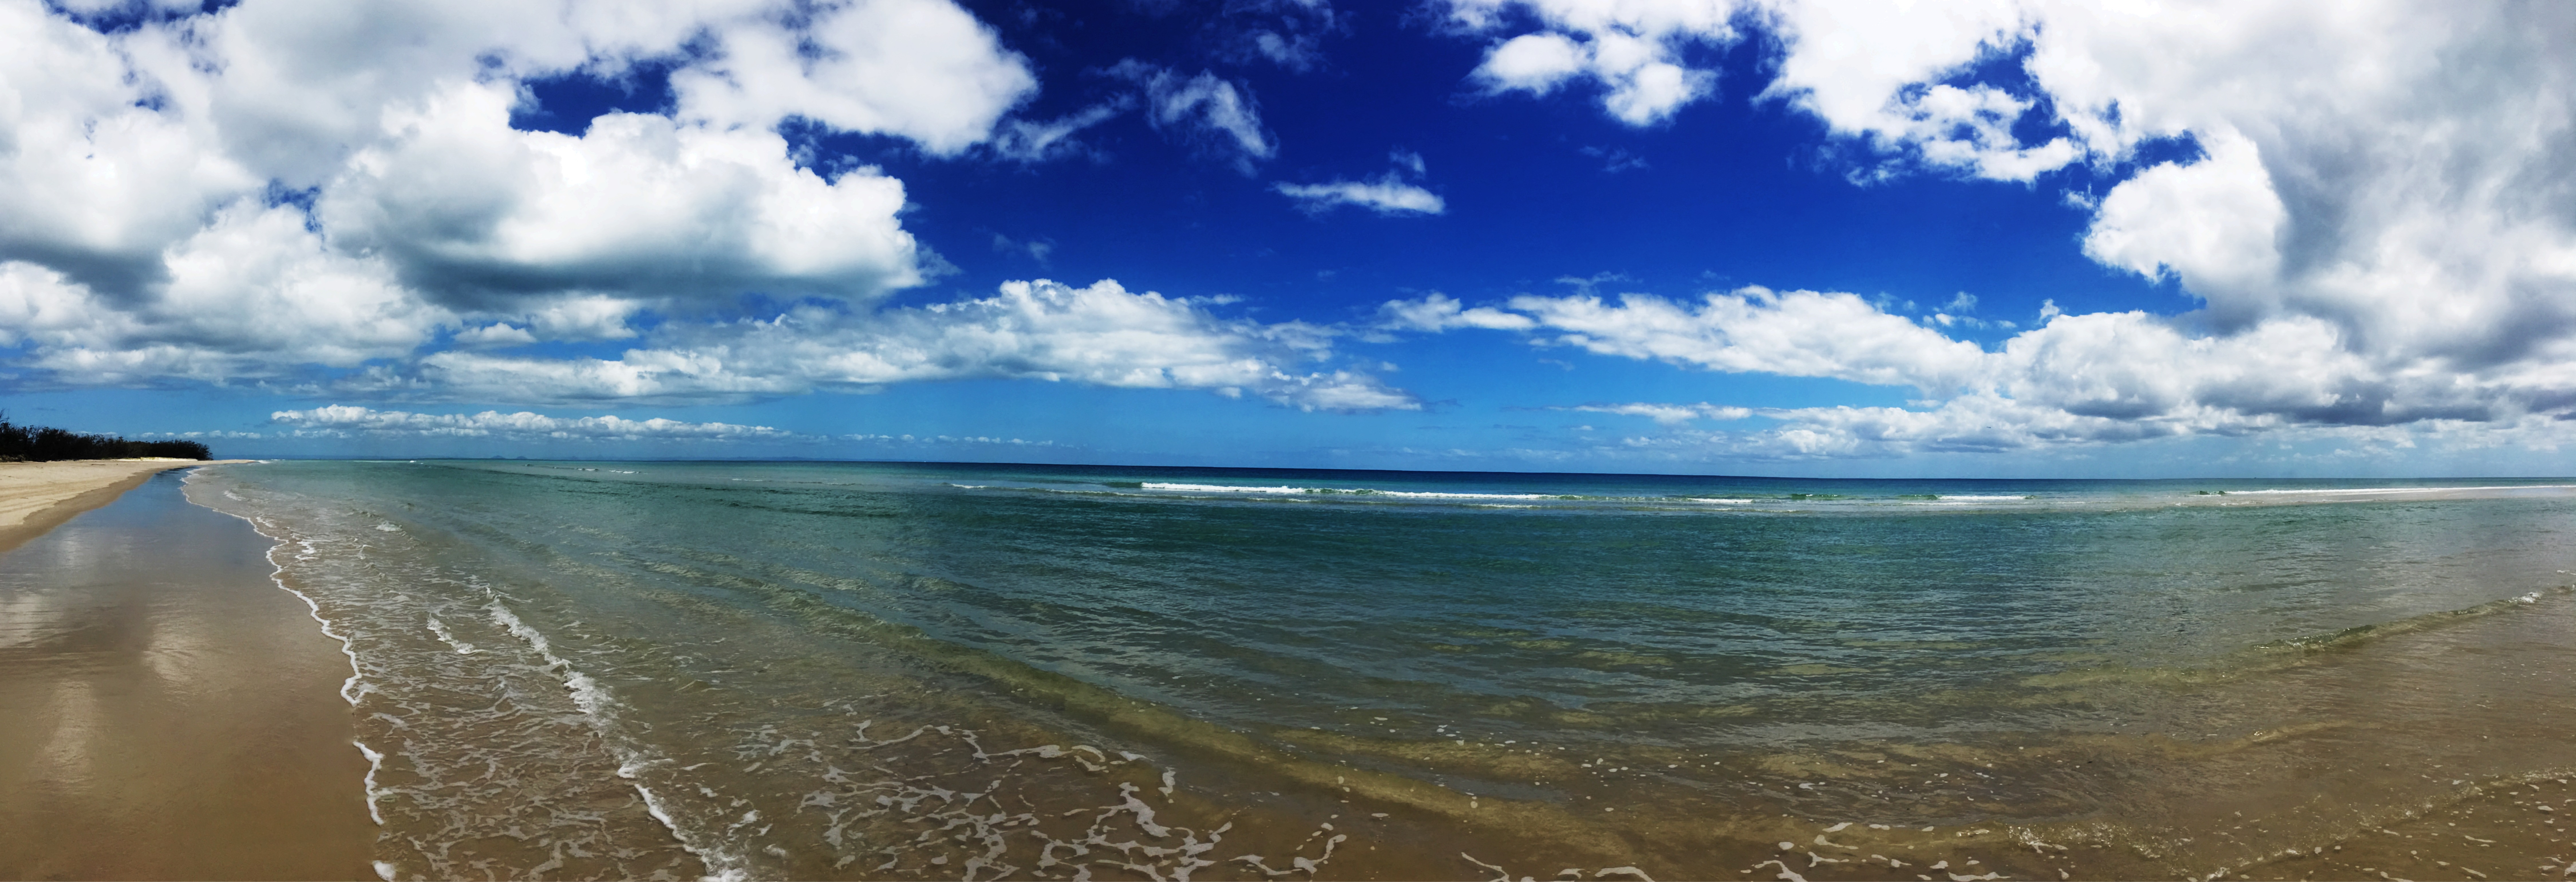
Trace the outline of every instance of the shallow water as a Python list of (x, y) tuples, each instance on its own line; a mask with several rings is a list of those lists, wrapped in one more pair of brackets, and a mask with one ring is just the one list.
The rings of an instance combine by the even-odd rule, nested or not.
[(278, 544), (279, 577), (348, 640), (381, 862), (388, 876), (1334, 878), (1603, 877), (1853, 878), (2377, 874), (2427, 878), (2514, 850), (2522, 876), (2567, 849), (2533, 808), (2525, 848), (2493, 818), (2437, 856), (2325, 869), (2429, 816), (2560, 776), (2576, 756), (2565, 739), (2576, 482), (1939, 482), (859, 464), (538, 463), (278, 462), (207, 470), (190, 487), (196, 501), (250, 518)]

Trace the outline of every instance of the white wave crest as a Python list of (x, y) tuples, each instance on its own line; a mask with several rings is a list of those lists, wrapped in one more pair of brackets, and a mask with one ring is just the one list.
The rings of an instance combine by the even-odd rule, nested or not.
[(1238, 486), (1153, 482), (1144, 482), (1141, 486), (1146, 489), (1192, 492), (1214, 492), (1280, 494), (1299, 494), (1313, 492), (1308, 488), (1288, 486), (1252, 487)]
[(1535, 500), (1563, 498), (1553, 494), (1509, 494), (1432, 491), (1402, 491), (1365, 488), (1336, 488), (1324, 487), (1215, 485), (1165, 482), (1144, 482), (1140, 486), (1145, 489), (1185, 492), (1222, 493), (1241, 493), (1279, 495), (1313, 494), (1318, 495), (1360, 495), (1404, 499)]

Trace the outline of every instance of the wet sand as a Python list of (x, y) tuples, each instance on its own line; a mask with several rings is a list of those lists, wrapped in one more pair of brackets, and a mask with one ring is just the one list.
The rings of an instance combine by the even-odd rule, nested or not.
[(0, 465), (0, 548), (0, 613), (0, 849), (0, 879), (370, 879), (371, 824), (361, 785), (369, 765), (351, 743), (350, 708), (337, 694), (350, 665), (299, 600), (271, 582), (270, 543), (243, 521), (186, 502), (173, 461)]

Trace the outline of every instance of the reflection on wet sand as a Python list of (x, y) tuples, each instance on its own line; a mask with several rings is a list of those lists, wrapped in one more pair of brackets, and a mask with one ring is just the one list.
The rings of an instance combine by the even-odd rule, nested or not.
[(265, 542), (240, 521), (185, 503), (176, 473), (164, 475), (0, 557), (0, 709), (0, 785), (0, 875), (12, 878), (348, 878), (366, 876), (370, 831), (357, 784), (366, 764), (349, 743), (348, 707), (334, 696), (346, 664), (294, 599), (271, 583)]

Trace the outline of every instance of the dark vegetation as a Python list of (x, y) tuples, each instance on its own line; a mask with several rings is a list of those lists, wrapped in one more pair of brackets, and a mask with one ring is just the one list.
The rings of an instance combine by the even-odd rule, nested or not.
[(161, 457), (207, 460), (211, 458), (209, 448), (201, 442), (187, 440), (137, 441), (115, 436), (77, 433), (57, 428), (16, 425), (6, 420), (5, 414), (0, 414), (0, 461), (45, 461)]

